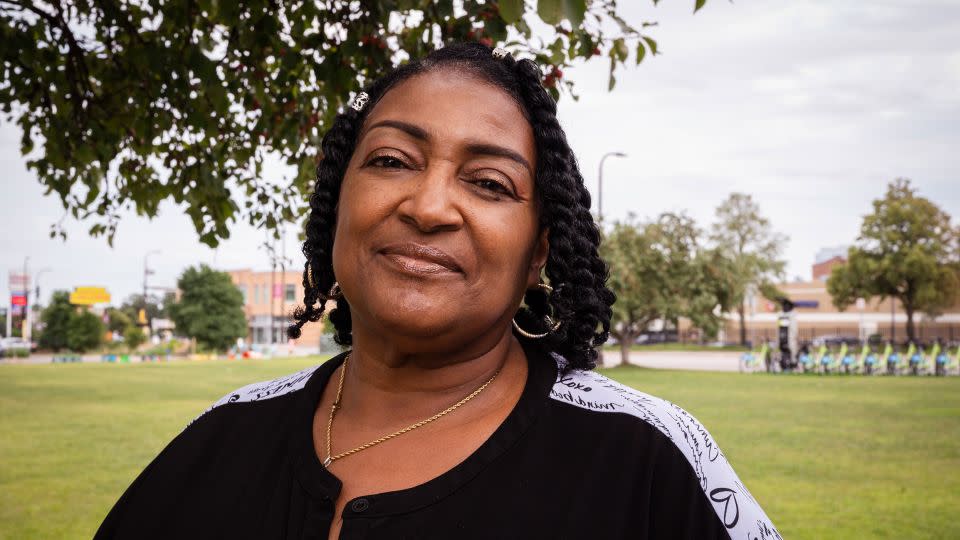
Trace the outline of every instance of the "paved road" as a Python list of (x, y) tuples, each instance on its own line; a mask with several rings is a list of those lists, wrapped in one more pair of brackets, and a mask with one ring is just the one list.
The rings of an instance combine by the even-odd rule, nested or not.
[[(631, 351), (629, 360), (631, 364), (650, 368), (713, 371), (738, 371), (738, 363), (742, 352), (714, 352), (706, 351), (702, 352), (664, 351)], [(604, 367), (612, 367), (620, 364), (621, 356), (619, 351), (604, 351), (603, 360)]]

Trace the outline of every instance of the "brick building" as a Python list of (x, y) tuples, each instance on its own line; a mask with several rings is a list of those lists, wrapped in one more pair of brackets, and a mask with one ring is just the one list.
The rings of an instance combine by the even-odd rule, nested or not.
[[(280, 348), (289, 346), (286, 331), (292, 319), (290, 315), (294, 309), (302, 303), (304, 291), (301, 283), (302, 275), (301, 270), (289, 270), (285, 272), (257, 271), (242, 269), (227, 272), (244, 297), (244, 312), (247, 319), (248, 329), (247, 342), (255, 348), (266, 348), (272, 346)], [(329, 339), (325, 337), (323, 345), (321, 345), (323, 323), (319, 322), (304, 325), (301, 337), (293, 342), (293, 346), (300, 350), (318, 350), (324, 347), (329, 347)]]

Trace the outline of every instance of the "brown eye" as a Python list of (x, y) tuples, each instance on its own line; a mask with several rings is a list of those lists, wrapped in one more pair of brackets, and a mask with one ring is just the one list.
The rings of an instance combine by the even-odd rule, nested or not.
[(393, 156), (379, 156), (374, 158), (368, 162), (368, 165), (376, 167), (395, 169), (406, 168), (405, 164), (399, 159)]
[(481, 179), (474, 182), (475, 185), (483, 189), (500, 194), (505, 195), (513, 195), (504, 185), (499, 182), (493, 180), (485, 179)]

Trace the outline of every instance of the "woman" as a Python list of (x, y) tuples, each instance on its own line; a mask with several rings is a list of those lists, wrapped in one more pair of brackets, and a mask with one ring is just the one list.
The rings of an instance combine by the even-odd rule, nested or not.
[(101, 527), (97, 537), (390, 538), (764, 538), (780, 537), (701, 425), (682, 409), (589, 372), (608, 333), (613, 294), (605, 287), (606, 267), (596, 253), (600, 235), (589, 213), (589, 197), (536, 65), (474, 44), (446, 47), (373, 83), (326, 133), (306, 234), (305, 300), (289, 333), (296, 338), (305, 322), (319, 320), (329, 299), (338, 305), (329, 315), (338, 341), (352, 349), (320, 366), (277, 380), (245, 387), (220, 400), (171, 443), (128, 489)]

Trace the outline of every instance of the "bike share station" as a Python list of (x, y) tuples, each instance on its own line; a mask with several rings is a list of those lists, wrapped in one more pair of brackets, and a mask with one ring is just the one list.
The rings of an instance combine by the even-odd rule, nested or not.
[(820, 344), (816, 352), (812, 352), (808, 343), (800, 344), (796, 307), (804, 307), (804, 302), (779, 298), (780, 310), (777, 316), (777, 340), (773, 349), (768, 342), (760, 342), (758, 350), (745, 352), (741, 357), (739, 366), (740, 372), (752, 372), (762, 370), (769, 372), (793, 372), (825, 374), (901, 375), (932, 375), (937, 376), (960, 375), (960, 344), (945, 345), (939, 340), (934, 341), (926, 351), (922, 345), (910, 342), (904, 351), (899, 351), (893, 343), (886, 342), (881, 353), (875, 351), (869, 340), (862, 338), (848, 340), (861, 348), (855, 353), (846, 340), (842, 340), (835, 349), (825, 342)]

